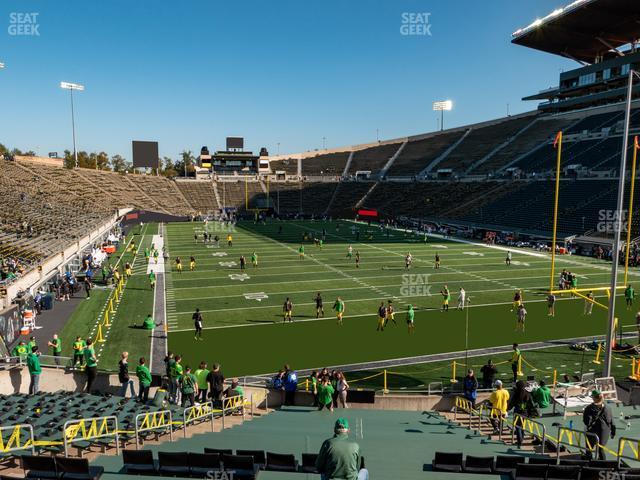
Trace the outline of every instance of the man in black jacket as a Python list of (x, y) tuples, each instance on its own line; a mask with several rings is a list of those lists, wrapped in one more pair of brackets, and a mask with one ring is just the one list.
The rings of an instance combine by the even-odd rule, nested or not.
[(224, 388), (224, 376), (220, 369), (220, 364), (215, 363), (212, 369), (207, 376), (207, 381), (209, 384), (209, 394), (213, 402), (220, 402)]
[(603, 448), (599, 447), (595, 447), (596, 440), (594, 435), (597, 435), (599, 445), (604, 447), (610, 438), (614, 438), (616, 431), (616, 427), (613, 421), (613, 416), (610, 408), (604, 402), (603, 396), (599, 390), (593, 390), (591, 396), (594, 402), (585, 408), (583, 415), (583, 421), (585, 425), (587, 433), (592, 435), (588, 435), (588, 444), (597, 449), (599, 460), (605, 460), (606, 458)]
[(133, 380), (130, 377), (128, 369), (128, 352), (124, 351), (121, 355), (121, 358), (118, 365), (119, 369), (118, 377), (121, 384), (120, 396), (125, 397), (127, 388), (129, 387), (131, 392), (131, 397), (134, 398), (136, 397)]

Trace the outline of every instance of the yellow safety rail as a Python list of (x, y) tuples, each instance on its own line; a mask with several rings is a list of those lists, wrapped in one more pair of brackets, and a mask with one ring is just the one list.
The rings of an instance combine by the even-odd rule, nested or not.
[[(16, 424), (18, 425), (4, 426), (0, 427), (0, 453), (7, 453), (15, 451), (30, 450), (35, 455), (34, 436), (33, 427), (28, 424)], [(4, 432), (11, 432), (8, 439), (5, 440)]]
[(135, 418), (135, 429), (136, 449), (139, 449), (140, 443), (140, 434), (144, 432), (153, 431), (169, 431), (170, 439), (172, 442), (173, 438), (173, 428), (172, 413), (169, 409), (139, 414)]
[(118, 421), (115, 416), (104, 416), (106, 417), (85, 418), (85, 419), (66, 421), (63, 427), (63, 436), (65, 456), (68, 456), (68, 448), (72, 443), (80, 441), (92, 441), (100, 438), (111, 437), (115, 437), (116, 449), (117, 454), (119, 454), (119, 436)]

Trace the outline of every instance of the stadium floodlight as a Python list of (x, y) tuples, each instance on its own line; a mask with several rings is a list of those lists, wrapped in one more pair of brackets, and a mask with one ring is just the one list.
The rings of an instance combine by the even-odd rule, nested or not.
[(68, 82), (60, 82), (60, 88), (65, 89), (70, 91), (71, 110), (72, 126), (73, 147), (74, 155), (75, 167), (78, 168), (79, 166), (77, 155), (76, 143), (75, 128), (74, 108), (73, 97), (73, 90), (82, 91), (86, 88), (82, 85)]
[(440, 111), (441, 113), (441, 119), (440, 123), (441, 131), (443, 130), (444, 111), (451, 111), (453, 106), (453, 104), (451, 100), (446, 100), (444, 101), (439, 101), (433, 102), (433, 111)]
[(1, 62), (0, 63), (0, 69), (4, 69), (5, 68), (5, 64)]

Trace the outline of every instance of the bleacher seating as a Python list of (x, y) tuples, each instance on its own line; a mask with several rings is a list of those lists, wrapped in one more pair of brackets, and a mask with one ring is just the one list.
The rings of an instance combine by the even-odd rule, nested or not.
[(465, 133), (462, 131), (440, 133), (425, 139), (410, 141), (406, 144), (400, 155), (396, 159), (387, 174), (388, 177), (401, 176), (412, 176), (416, 175), (426, 168), (431, 161), (435, 159), (458, 140)]
[(45, 181), (41, 177), (19, 163), (5, 161), (1, 163), (0, 188), (2, 194), (3, 214), (0, 226), (0, 256), (13, 256), (33, 261), (59, 252), (72, 241), (89, 232), (91, 228), (99, 226), (112, 211), (113, 207), (99, 201), (85, 190), (86, 186), (80, 183), (73, 189), (62, 188), (58, 180), (51, 177)]
[(297, 175), (297, 167), (298, 159), (289, 158), (291, 159), (273, 160), (269, 162), (271, 172), (275, 174), (276, 171), (284, 171), (288, 175)]
[(343, 152), (324, 154), (313, 157), (309, 157), (302, 160), (302, 174), (305, 176), (341, 176), (346, 165), (350, 152), (347, 151)]
[(475, 162), (483, 158), (499, 145), (510, 139), (526, 126), (535, 120), (535, 116), (528, 116), (519, 118), (510, 118), (504, 119), (498, 123), (473, 129), (459, 145), (436, 166), (439, 169), (451, 168), (456, 174), (462, 174)]
[(357, 171), (370, 171), (374, 174), (379, 172), (387, 162), (398, 150), (403, 142), (397, 142), (399, 143), (383, 144), (361, 150), (355, 152), (349, 169), (348, 174), (355, 175)]
[(294, 214), (302, 213), (307, 215), (312, 214), (317, 216), (323, 214), (338, 184), (337, 182), (316, 182), (312, 183), (306, 182), (297, 182), (293, 183), (271, 183), (269, 192), (272, 203), (281, 215)]
[(558, 131), (573, 123), (575, 121), (564, 118), (553, 118), (547, 119), (539, 118), (536, 122), (514, 141), (505, 146), (485, 161), (472, 170), (470, 174), (488, 174), (493, 173), (512, 162), (514, 160), (532, 150), (544, 142), (548, 143), (553, 140)]
[[(61, 444), (63, 424), (69, 420), (79, 420), (83, 418), (114, 416), (118, 419), (119, 426), (123, 432), (120, 437), (123, 442), (134, 440), (134, 421), (137, 414), (155, 411), (162, 409), (148, 405), (142, 405), (132, 398), (125, 399), (119, 396), (97, 395), (60, 391), (53, 393), (41, 393), (29, 396), (22, 394), (15, 394), (7, 396), (0, 396), (0, 425), (7, 426), (28, 423), (32, 425), (34, 430), (34, 435), (40, 446), (36, 450), (57, 453), (62, 452), (63, 448)], [(95, 442), (83, 441), (74, 443), (73, 447), (89, 450), (95, 446), (102, 448), (107, 444), (98, 438)], [(178, 416), (182, 409), (176, 406), (166, 407), (171, 408)]]
[(203, 214), (219, 212), (220, 206), (218, 205), (213, 184), (210, 180), (203, 181), (189, 180), (180, 180), (175, 182), (175, 183), (184, 196), (189, 202), (195, 211)]

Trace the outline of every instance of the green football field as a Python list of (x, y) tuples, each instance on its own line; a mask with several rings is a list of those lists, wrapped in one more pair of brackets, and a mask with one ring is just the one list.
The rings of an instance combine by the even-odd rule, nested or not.
[[(425, 244), (423, 238), (397, 231), (387, 234), (377, 228), (351, 222), (269, 221), (265, 225), (242, 221), (232, 230), (233, 246), (226, 246), (227, 229), (217, 223), (176, 223), (167, 225), (165, 243), (171, 258), (167, 273), (166, 301), (170, 351), (182, 354), (186, 364), (195, 365), (201, 360), (221, 363), (227, 376), (271, 373), (286, 363), (297, 369), (359, 363), (465, 350), (465, 312), (456, 310), (458, 290), (463, 286), (471, 300), (469, 310), (469, 348), (474, 349), (554, 339), (561, 339), (604, 334), (606, 330), (606, 311), (594, 306), (592, 316), (583, 316), (583, 300), (559, 297), (554, 318), (547, 317), (546, 294), (549, 284), (550, 256), (536, 252), (513, 250), (512, 266), (505, 266), (505, 250), (430, 237)], [(557, 259), (557, 272), (564, 268), (578, 274), (580, 288), (607, 286), (610, 278), (610, 263), (579, 257), (562, 256)], [(515, 332), (515, 313), (510, 311), (515, 288), (523, 289), (528, 314), (525, 333)], [(383, 333), (376, 331), (378, 305), (390, 299), (395, 303), (397, 325), (390, 323)], [(326, 228), (326, 241), (321, 249), (310, 241), (304, 242), (306, 255), (302, 261), (297, 253), (305, 232), (319, 237)], [(194, 340), (192, 314), (198, 307), (204, 316), (203, 341)], [(346, 306), (343, 326), (337, 325), (332, 306), (337, 296), (341, 296)], [(620, 299), (617, 313), (624, 327), (633, 326), (635, 311), (626, 309)], [(407, 334), (405, 308), (410, 302), (416, 310), (414, 335)], [(441, 290), (446, 283), (452, 292), (450, 312), (441, 312)], [(293, 323), (283, 323), (282, 304), (288, 296), (293, 303)], [(324, 301), (324, 317), (316, 319), (314, 298), (320, 291)], [(202, 242), (205, 229), (221, 238), (219, 248)], [(349, 245), (362, 256), (360, 269), (345, 256)], [(404, 269), (404, 257), (409, 251), (415, 260), (409, 272)], [(180, 274), (173, 269), (176, 256), (181, 257), (185, 270)], [(258, 268), (253, 268), (249, 259), (254, 251), (259, 256)], [(434, 257), (437, 251), (443, 262), (439, 270), (434, 270)], [(242, 254), (247, 258), (247, 270), (240, 271), (239, 259)], [(196, 269), (189, 272), (189, 256), (196, 257)], [(634, 271), (630, 277), (632, 282), (638, 277)]]

